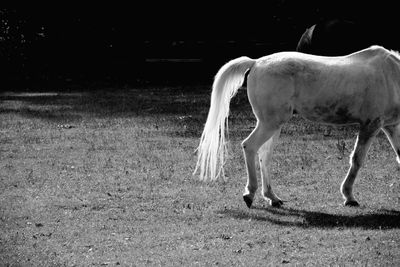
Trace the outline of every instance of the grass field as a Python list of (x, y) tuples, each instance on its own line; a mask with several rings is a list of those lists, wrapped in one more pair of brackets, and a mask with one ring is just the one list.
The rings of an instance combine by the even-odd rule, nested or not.
[(389, 143), (381, 132), (377, 137), (355, 184), (355, 195), (362, 206), (355, 208), (345, 207), (338, 188), (348, 168), (348, 156), (355, 140), (356, 128), (335, 128), (313, 124), (295, 116), (284, 128), (273, 158), (272, 170), (274, 191), (287, 202), (282, 208), (270, 208), (258, 192), (252, 209), (248, 209), (242, 199), (246, 178), (240, 143), (251, 131), (255, 123), (244, 89), (231, 102), (230, 133), (230, 154), (226, 167), (226, 179), (213, 182), (202, 182), (192, 174), (196, 160), (195, 150), (206, 118), (209, 102), (209, 89), (206, 85), (197, 87), (104, 89), (95, 91), (31, 92), (5, 92), (0, 96), (0, 266), (187, 266), (198, 265), (291, 266), (295, 265), (318, 266), (400, 266), (400, 171)]

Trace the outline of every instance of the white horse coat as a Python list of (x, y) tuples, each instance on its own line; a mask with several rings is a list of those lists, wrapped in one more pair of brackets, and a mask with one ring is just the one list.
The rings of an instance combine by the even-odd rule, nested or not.
[(256, 175), (255, 158), (260, 147), (264, 145), (259, 154), (262, 180), (262, 195), (270, 200), (272, 205), (279, 206), (283, 203), (272, 190), (270, 181), (269, 166), (274, 144), (278, 137), (283, 124), (289, 120), (295, 110), (303, 117), (315, 122), (339, 125), (360, 124), (360, 130), (354, 150), (351, 155), (350, 167), (340, 189), (347, 205), (358, 205), (352, 193), (353, 184), (359, 169), (374, 137), (381, 129), (386, 133), (399, 159), (400, 149), (400, 59), (399, 53), (377, 46), (373, 46), (346, 56), (334, 57), (326, 57), (294, 52), (280, 52), (257, 59), (242, 57), (230, 61), (219, 70), (214, 80), (209, 113), (198, 149), (198, 160), (195, 172), (200, 169), (200, 179), (215, 179), (223, 173), (224, 156), (226, 152), (225, 142), (225, 129), (229, 112), (230, 100), (242, 84), (247, 73), (247, 87), (248, 97), (257, 120), (257, 125), (251, 134), (242, 143), (245, 156), (248, 178), (244, 196), (245, 203), (250, 207), (258, 187)]

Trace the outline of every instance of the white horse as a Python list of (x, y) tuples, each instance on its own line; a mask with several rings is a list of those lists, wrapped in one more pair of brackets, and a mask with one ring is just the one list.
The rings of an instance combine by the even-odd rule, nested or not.
[(306, 119), (321, 123), (340, 125), (360, 124), (360, 128), (353, 152), (350, 157), (350, 167), (341, 185), (341, 192), (345, 200), (344, 205), (359, 206), (352, 192), (353, 184), (373, 139), (380, 130), (384, 131), (397, 155), (397, 160), (400, 164), (400, 56), (397, 52), (388, 50), (379, 46), (374, 46), (345, 56), (335, 57), (326, 57), (294, 52), (280, 52), (257, 59), (242, 57), (233, 60), (224, 65), (217, 73), (213, 85), (209, 113), (198, 149), (198, 159), (195, 172), (199, 169), (201, 179), (215, 179), (223, 173), (224, 158), (226, 151), (226, 131), (230, 100), (235, 94), (247, 75), (247, 94), (257, 121), (255, 129), (242, 143), (248, 177), (243, 198), (250, 209), (258, 186), (257, 181), (255, 160), (258, 152), (262, 179), (262, 194), (264, 198), (269, 199), (272, 206), (279, 206), (284, 203), (272, 190), (269, 169), (273, 148), (279, 136), (282, 125), (290, 119), (294, 110)]

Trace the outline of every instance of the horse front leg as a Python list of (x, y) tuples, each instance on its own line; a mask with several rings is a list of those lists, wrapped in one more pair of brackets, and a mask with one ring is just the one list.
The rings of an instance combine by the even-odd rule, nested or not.
[(284, 202), (273, 192), (271, 184), (271, 174), (270, 169), (272, 160), (272, 156), (274, 148), (278, 140), (280, 133), (280, 128), (274, 134), (260, 149), (259, 154), (259, 160), (261, 173), (262, 183), (262, 193), (263, 197), (270, 201), (270, 204), (275, 207), (280, 207)]
[(362, 125), (355, 144), (355, 147), (350, 157), (350, 167), (346, 176), (344, 180), (341, 185), (341, 192), (345, 200), (344, 205), (349, 206), (359, 206), (353, 195), (353, 186), (354, 182), (359, 170), (362, 165), (365, 158), (367, 154), (374, 137), (375, 137), (379, 130), (381, 126), (380, 120), (376, 120), (366, 125)]

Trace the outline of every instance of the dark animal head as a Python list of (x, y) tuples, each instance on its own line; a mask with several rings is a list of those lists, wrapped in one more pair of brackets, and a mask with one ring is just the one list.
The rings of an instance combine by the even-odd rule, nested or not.
[(361, 25), (351, 21), (338, 19), (328, 20), (314, 25), (303, 33), (297, 45), (297, 51), (300, 52), (319, 55), (330, 56), (337, 56), (346, 55), (373, 45), (368, 39), (368, 35)]
[(297, 45), (296, 50), (296, 51), (306, 53), (311, 53), (312, 39), (313, 32), (316, 25), (314, 25), (309, 28), (307, 28), (305, 32), (302, 35)]

